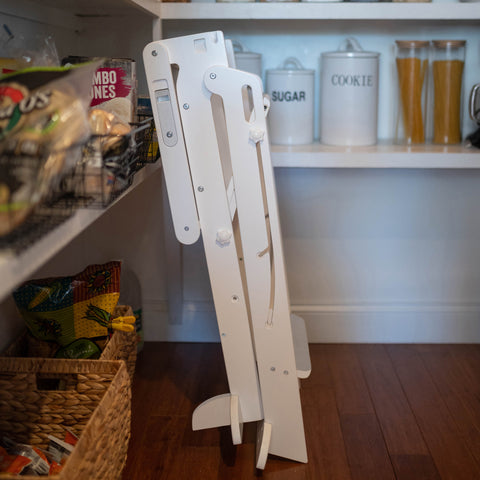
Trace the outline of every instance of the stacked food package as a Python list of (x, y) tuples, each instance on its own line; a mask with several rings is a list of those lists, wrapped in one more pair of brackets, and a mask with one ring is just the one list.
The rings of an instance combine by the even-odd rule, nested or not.
[(123, 58), (66, 57), (61, 62), (50, 56), (48, 64), (26, 63), (21, 54), (15, 51), (16, 57), (0, 58), (0, 201), (0, 237), (8, 236), (26, 222), (39, 205), (66, 194), (83, 202), (81, 206), (92, 205), (104, 207), (130, 185), (134, 174), (139, 168), (139, 145), (143, 142), (144, 132), (149, 125), (137, 123), (137, 85), (135, 60)]

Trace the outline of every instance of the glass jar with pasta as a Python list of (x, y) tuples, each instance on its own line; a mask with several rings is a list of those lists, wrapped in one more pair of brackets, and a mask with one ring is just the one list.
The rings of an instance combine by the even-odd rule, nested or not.
[(426, 143), (426, 131), (427, 87), (429, 42), (424, 40), (396, 40), (396, 68), (398, 89), (395, 128), (395, 139), (396, 143), (409, 145)]
[(433, 47), (432, 56), (433, 98), (433, 135), (432, 142), (436, 144), (456, 144), (461, 142), (463, 81), (463, 75), (465, 58), (466, 40), (435, 40), (431, 42)]

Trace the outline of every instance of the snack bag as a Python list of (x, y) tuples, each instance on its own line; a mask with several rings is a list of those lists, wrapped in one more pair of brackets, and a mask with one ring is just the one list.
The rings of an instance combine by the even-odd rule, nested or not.
[(102, 265), (91, 265), (79, 274), (68, 277), (60, 277), (28, 281), (13, 292), (14, 299), (31, 335), (40, 341), (55, 342), (58, 346), (55, 356), (61, 358), (98, 358), (108, 338), (109, 328), (112, 324), (111, 315), (119, 299), (121, 262), (113, 261)]
[(0, 448), (0, 471), (14, 474), (40, 476), (48, 474), (50, 469), (50, 464), (45, 453), (37, 447), (16, 442), (6, 437), (2, 437)]
[(23, 456), (15, 455), (10, 455), (5, 448), (0, 445), (0, 472), (8, 473), (13, 474), (21, 474), (25, 469), (31, 462), (31, 460)]
[[(133, 59), (125, 58), (105, 58), (93, 76), (91, 88), (91, 107), (101, 109), (115, 115), (124, 123), (134, 122), (136, 119), (136, 106), (137, 86), (136, 63)], [(70, 65), (92, 60), (96, 57), (69, 56), (61, 60), (62, 65)]]
[(72, 170), (77, 161), (81, 158), (82, 146), (89, 137), (90, 133), (87, 116), (91, 80), (97, 64), (69, 68), (61, 67), (29, 68), (4, 76), (0, 80), (0, 235), (8, 234), (24, 221), (38, 203), (59, 184), (63, 176)]

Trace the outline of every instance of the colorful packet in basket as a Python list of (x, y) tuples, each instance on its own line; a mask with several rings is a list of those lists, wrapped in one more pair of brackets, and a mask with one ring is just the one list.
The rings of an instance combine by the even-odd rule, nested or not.
[(31, 335), (37, 340), (45, 342), (54, 342), (58, 347), (55, 354), (56, 358), (98, 358), (108, 338), (109, 328), (111, 324), (111, 315), (118, 301), (120, 288), (120, 278), (121, 262), (114, 261), (101, 265), (91, 265), (77, 275), (65, 277), (58, 277), (28, 281), (13, 292), (14, 299)]

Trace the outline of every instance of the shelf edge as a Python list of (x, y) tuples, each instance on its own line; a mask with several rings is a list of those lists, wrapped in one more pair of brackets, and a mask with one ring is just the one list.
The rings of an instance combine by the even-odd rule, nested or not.
[(46, 235), (41, 238), (32, 246), (18, 255), (10, 254), (3, 251), (0, 255), (0, 277), (2, 281), (0, 289), (0, 302), (4, 300), (11, 292), (15, 288), (42, 266), (99, 218), (112, 208), (139, 185), (157, 171), (161, 169), (161, 162), (159, 159), (156, 163), (145, 167), (137, 173), (132, 186), (121, 195), (110, 205), (103, 209), (79, 209), (72, 216)]
[(172, 2), (156, 3), (151, 0), (135, 0), (134, 1), (155, 4), (155, 12), (163, 20), (171, 20), (178, 19), (187, 20), (226, 19), (292, 20), (408, 20), (439, 21), (458, 20), (473, 21), (480, 20), (480, 8), (472, 3), (449, 2), (441, 3), (422, 2), (414, 3), (375, 3), (361, 2), (357, 3), (327, 2), (237, 2), (213, 3), (209, 2), (179, 3)]

